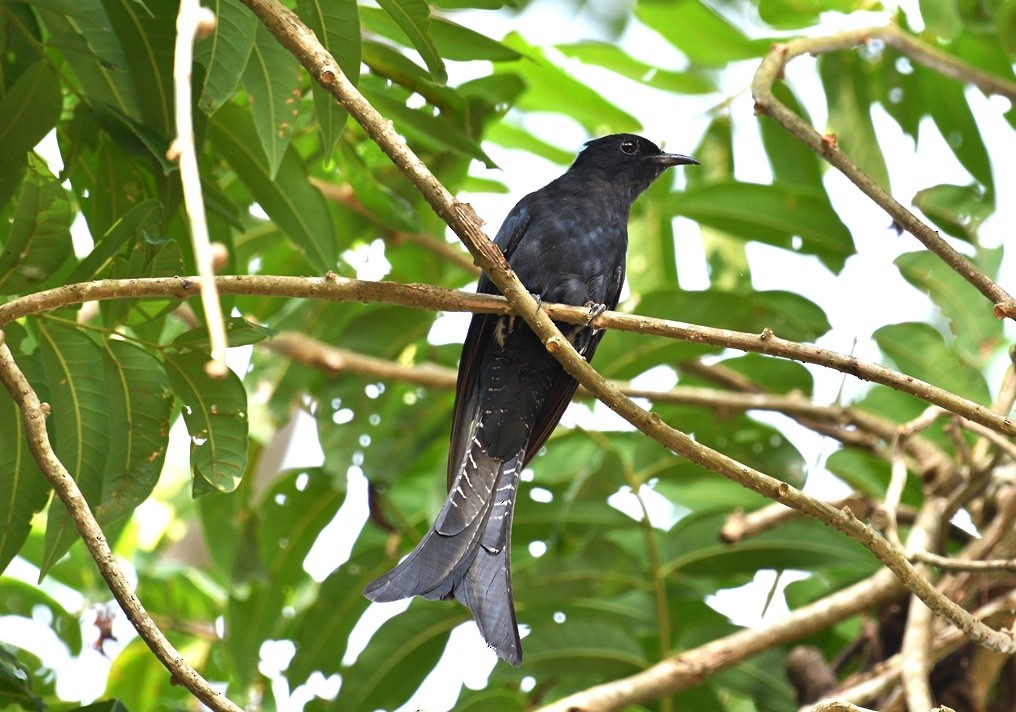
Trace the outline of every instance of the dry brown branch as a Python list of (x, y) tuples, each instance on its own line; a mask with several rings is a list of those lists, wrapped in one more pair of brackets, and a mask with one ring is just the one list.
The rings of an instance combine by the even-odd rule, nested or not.
[[(778, 503), (774, 503), (751, 512), (737, 511), (727, 517), (720, 531), (720, 538), (725, 543), (731, 544), (775, 528), (800, 517), (801, 513)], [(867, 518), (872, 508), (872, 503), (863, 495), (856, 493), (837, 501), (829, 502), (829, 506), (838, 509), (848, 508), (854, 516), (862, 520)]]
[(845, 50), (879, 40), (908, 57), (943, 74), (977, 86), (987, 94), (999, 94), (1016, 102), (1016, 84), (977, 70), (956, 58), (929, 46), (892, 25), (848, 31), (821, 37), (798, 39), (785, 44), (776, 44), (763, 60), (751, 85), (757, 113), (771, 117), (802, 142), (840, 171), (874, 202), (887, 212), (896, 223), (909, 232), (992, 302), (997, 317), (1016, 319), (1016, 300), (917, 216), (897, 201), (838, 148), (836, 141), (826, 138), (776, 98), (772, 92), (773, 84), (784, 76), (785, 67), (792, 59), (805, 54), (815, 55)]
[(0, 329), (0, 379), (23, 414), (29, 448), (40, 469), (69, 513), (109, 589), (128, 618), (146, 644), (170, 673), (174, 681), (186, 687), (196, 697), (213, 710), (240, 712), (239, 708), (213, 688), (205, 679), (190, 666), (166, 638), (133, 592), (130, 584), (120, 569), (102, 531), (91, 512), (77, 484), (53, 451), (46, 428), (49, 406), (41, 402), (15, 361)]
[(871, 577), (820, 600), (795, 610), (786, 618), (773, 624), (742, 630), (660, 662), (632, 676), (590, 688), (540, 708), (539, 712), (602, 712), (621, 709), (698, 685), (705, 678), (766, 650), (801, 638), (869, 609), (874, 609), (898, 597), (902, 591), (898, 583), (885, 569)]

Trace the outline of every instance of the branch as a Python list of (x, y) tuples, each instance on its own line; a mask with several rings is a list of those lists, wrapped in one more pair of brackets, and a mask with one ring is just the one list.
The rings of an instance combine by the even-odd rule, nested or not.
[(23, 414), (29, 448), (40, 469), (68, 511), (99, 571), (116, 600), (142, 639), (171, 674), (174, 680), (185, 687), (197, 698), (213, 710), (240, 712), (239, 708), (213, 688), (202, 676), (186, 663), (182, 655), (170, 644), (133, 592), (129, 583), (117, 565), (115, 558), (101, 530), (76, 483), (55, 454), (49, 441), (45, 422), (49, 412), (49, 405), (42, 402), (18, 367), (0, 329), (0, 379)]
[(767, 626), (742, 630), (660, 662), (637, 674), (590, 688), (540, 708), (539, 712), (589, 712), (621, 709), (677, 692), (700, 684), (703, 679), (735, 665), (748, 658), (780, 645), (805, 637), (869, 609), (875, 609), (899, 597), (901, 589), (896, 580), (884, 569), (874, 575), (825, 598), (797, 609), (782, 620)]
[[(907, 393), (1012, 438), (1016, 438), (1016, 422), (981, 405), (913, 377), (876, 364), (814, 346), (777, 338), (767, 328), (759, 335), (609, 311), (597, 317), (592, 324), (597, 328), (639, 333), (753, 352), (820, 365)], [(524, 315), (503, 297), (441, 288), (429, 285), (366, 281), (344, 278), (330, 273), (323, 278), (250, 275), (219, 276), (214, 279), (221, 294), (287, 297), (343, 302), (384, 303), (424, 310)], [(193, 276), (139, 279), (105, 280), (68, 285), (32, 294), (0, 305), (0, 326), (31, 314), (89, 301), (131, 298), (175, 297), (182, 300), (196, 296), (199, 284)], [(554, 328), (550, 320), (574, 324), (587, 324), (590, 312), (584, 307), (543, 303), (540, 310), (541, 329)], [(866, 430), (875, 421), (859, 412), (846, 416)], [(588, 365), (576, 352), (572, 368), (584, 368)], [(801, 399), (800, 411), (822, 407)], [(535, 307), (530, 295), (519, 284), (519, 291), (532, 303), (529, 319)]]
[(181, 0), (177, 20), (177, 33), (174, 57), (175, 116), (177, 135), (166, 154), (169, 159), (178, 161), (185, 205), (190, 227), (195, 259), (201, 286), (201, 300), (209, 334), (212, 360), (205, 367), (208, 374), (217, 378), (225, 377), (228, 371), (225, 359), (227, 340), (219, 296), (216, 288), (214, 269), (215, 256), (209, 237), (194, 139), (193, 119), (191, 114), (192, 100), (191, 71), (193, 60), (193, 47), (196, 36), (207, 34), (214, 29), (216, 19), (214, 13), (200, 6), (199, 0)]
[(995, 305), (995, 317), (1016, 319), (1016, 300), (930, 227), (890, 195), (838, 148), (834, 137), (825, 137), (776, 98), (772, 92), (773, 84), (784, 75), (786, 65), (793, 59), (804, 54), (818, 54), (844, 50), (879, 39), (906, 56), (938, 72), (975, 85), (987, 94), (999, 94), (1016, 103), (1016, 84), (977, 70), (949, 55), (939, 51), (906, 34), (894, 25), (842, 32), (824, 37), (800, 39), (784, 44), (775, 44), (763, 60), (753, 80), (752, 89), (757, 113), (768, 115), (841, 172), (874, 202), (885, 210), (895, 222), (914, 236)]

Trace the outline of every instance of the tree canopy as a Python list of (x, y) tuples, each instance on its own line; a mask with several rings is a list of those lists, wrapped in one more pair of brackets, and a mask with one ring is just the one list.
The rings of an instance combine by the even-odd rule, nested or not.
[[(631, 218), (628, 283), (620, 309), (596, 322), (609, 330), (590, 369), (561, 349), (586, 391), (533, 464), (514, 516), (514, 588), (527, 656), (519, 669), (498, 662), (481, 688), (461, 687), (455, 710), (608, 709), (784, 711), (832, 697), (871, 708), (1010, 710), (1016, 702), (1012, 634), (1016, 443), (1011, 234), (1016, 80), (1016, 0), (885, 2), (865, 0), (639, 0), (635, 2), (524, 0), (213, 0), (214, 26), (187, 0), (7, 0), (0, 10), (0, 528), (0, 707), (70, 709), (81, 700), (51, 650), (77, 658), (91, 647), (110, 658), (94, 710), (243, 709), (398, 709), (438, 665), (453, 629), (469, 619), (461, 605), (417, 600), (379, 625), (361, 589), (418, 541), (441, 504), (458, 347), (442, 313), (516, 310), (530, 321), (525, 295), (482, 238), (474, 207), (522, 197), (494, 159), (564, 170), (585, 139), (612, 132), (675, 130), (648, 137), (701, 160), (701, 169), (664, 176), (637, 202)], [(715, 595), (751, 583), (761, 570), (777, 572), (769, 597), (785, 597), (790, 617), (743, 627), (716, 609)], [(576, 21), (581, 39), (546, 43), (533, 18), (547, 9)], [(480, 265), (509, 300), (470, 296)], [(835, 293), (850, 265), (864, 265), (854, 293)], [(917, 296), (920, 312), (897, 322), (894, 301)], [(47, 633), (33, 640), (7, 633), (18, 618)], [(581, 310), (542, 305), (555, 320), (582, 321)], [(123, 640), (125, 615), (143, 632)], [(220, 333), (234, 370), (221, 370)], [(594, 395), (628, 421), (606, 418)], [(535, 329), (547, 341), (555, 329), (546, 318)]]

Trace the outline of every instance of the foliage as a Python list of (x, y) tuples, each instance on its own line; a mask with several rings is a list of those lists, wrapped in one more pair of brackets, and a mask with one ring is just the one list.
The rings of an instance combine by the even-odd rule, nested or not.
[[(437, 314), (380, 304), (338, 304), (288, 298), (240, 296), (226, 299), (231, 346), (252, 348), (249, 366), (221, 381), (205, 376), (205, 333), (199, 304), (126, 299), (36, 314), (2, 327), (19, 365), (51, 409), (49, 437), (123, 559), (135, 570), (138, 595), (190, 661), (242, 706), (287, 707), (263, 661), (270, 641), (291, 641), (296, 652), (281, 673), (291, 691), (333, 674), (343, 680), (334, 701), (315, 697), (306, 709), (377, 709), (402, 705), (432, 670), (464, 613), (457, 605), (416, 601), (373, 633), (354, 661), (349, 635), (368, 607), (359, 590), (419, 538), (441, 502), (451, 392), (316, 368), (273, 353), (269, 336), (286, 330), (401, 365), (455, 365), (457, 350), (432, 339)], [(569, 5), (599, 38), (542, 47), (526, 39), (527, 3), (496, 0), (295, 1), (292, 5), (361, 90), (452, 193), (504, 193), (492, 157), (522, 152), (564, 167), (585, 136), (640, 129), (647, 112), (598, 91), (600, 81), (652, 102), (675, 96), (709, 107), (707, 125), (678, 124), (669, 146), (700, 158), (702, 170), (664, 179), (639, 201), (632, 216), (628, 308), (637, 313), (811, 342), (835, 333), (831, 318), (793, 279), (802, 259), (831, 280), (856, 257), (862, 237), (850, 199), (829, 195), (835, 183), (821, 160), (773, 123), (740, 110), (745, 62), (757, 64), (772, 42), (872, 6), (867, 0), (641, 1), (621, 16), (595, 2)], [(879, 564), (856, 544), (809, 520), (730, 546), (716, 538), (727, 514), (767, 503), (632, 432), (573, 428), (560, 430), (532, 465), (535, 495), (520, 497), (514, 532), (515, 587), (520, 621), (529, 629), (522, 668), (495, 666), (485, 690), (462, 689), (459, 708), (516, 710), (643, 669), (660, 659), (737, 629), (704, 602), (717, 592), (750, 583), (759, 569), (804, 571), (815, 585), (795, 606), (875, 572)], [(84, 280), (194, 274), (178, 170), (165, 156), (172, 137), (175, 0), (11, 0), (0, 5), (0, 291), (6, 300)], [(356, 276), (365, 255), (387, 266), (386, 280), (467, 288), (476, 275), (427, 245), (445, 240), (445, 227), (379, 149), (238, 0), (214, 0), (217, 30), (197, 46), (193, 108), (211, 236), (229, 251), (224, 274)], [(921, 150), (943, 138), (957, 165), (948, 183), (920, 185), (908, 199), (995, 279), (1004, 249), (986, 230), (1002, 199), (996, 183), (1000, 163), (1012, 157), (982, 135), (981, 95), (880, 45), (822, 55), (808, 78), (778, 85), (780, 98), (799, 112), (821, 110), (845, 151), (884, 187), (894, 187), (900, 132)], [(5, 391), (0, 398), (0, 567), (40, 572), (38, 585), (9, 574), (0, 579), (0, 615), (40, 620), (74, 656), (83, 649), (79, 619), (110, 600), (67, 515), (31, 459), (19, 412)], [(935, 307), (909, 323), (877, 323), (872, 337), (889, 365), (989, 406), (1006, 342), (1002, 324), (968, 283), (910, 242), (894, 265)], [(630, 379), (662, 365), (684, 385), (733, 390), (731, 373), (758, 392), (828, 400), (802, 365), (630, 333), (608, 334), (594, 363), (608, 377)], [(665, 421), (750, 466), (799, 486), (817, 467), (786, 419), (660, 402), (653, 408)], [(1016, 2), (926, 2), (894, 21), (969, 65), (1013, 82)], [(676, 709), (794, 709), (793, 691), (780, 673), (786, 650), (777, 648), (673, 698)], [(97, 644), (114, 658), (100, 706), (110, 709), (181, 709), (191, 704), (137, 639), (118, 647), (103, 636)], [(0, 706), (65, 709), (41, 652), (7, 642), (0, 649)], [(838, 443), (825, 446), (834, 477), (878, 500), (886, 491), (888, 464), (875, 453)], [(679, 288), (673, 221), (680, 216), (699, 223), (708, 271), (706, 289)], [(315, 416), (325, 459), (319, 467), (280, 468), (291, 421), (300, 413)], [(853, 394), (849, 403), (897, 425), (921, 413), (918, 401), (880, 386)], [(630, 54), (636, 29), (685, 58), (678, 68)], [(669, 514), (646, 521), (607, 504), (619, 492), (654, 512), (665, 497)], [(189, 435), (189, 468), (173, 462), (171, 428), (181, 420)], [(945, 437), (940, 428), (928, 436), (949, 458), (966, 458), (966, 439)], [(840, 627), (812, 637), (815, 644), (835, 652), (857, 633)], [(358, 528), (367, 497), (354, 484), (361, 472), (370, 483), (370, 521)], [(903, 502), (918, 507), (921, 489), (911, 484)], [(487, 36), (469, 25), (499, 28)]]

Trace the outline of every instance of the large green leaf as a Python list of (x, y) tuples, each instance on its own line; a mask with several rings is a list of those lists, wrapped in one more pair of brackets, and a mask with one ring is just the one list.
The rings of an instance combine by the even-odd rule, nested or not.
[(81, 260), (65, 279), (66, 283), (84, 282), (95, 278), (105, 272), (117, 254), (130, 242), (139, 238), (144, 231), (155, 231), (163, 216), (162, 205), (153, 199), (141, 203), (118, 219), (98, 241), (91, 253)]
[(208, 354), (200, 351), (191, 351), (182, 353), (166, 352), (165, 357), (166, 373), (174, 393), (181, 403), (183, 417), (191, 438), (191, 465), (194, 477), (194, 492), (201, 495), (213, 489), (222, 492), (231, 492), (237, 487), (246, 469), (247, 455), (248, 420), (246, 392), (240, 379), (230, 370), (224, 378), (213, 378), (207, 374), (205, 367), (209, 360)]
[(569, 116), (583, 126), (592, 135), (617, 131), (639, 130), (641, 124), (633, 115), (610, 102), (594, 89), (581, 82), (568, 74), (537, 47), (527, 43), (519, 34), (511, 33), (504, 40), (505, 44), (519, 52), (525, 57), (525, 61), (514, 63), (508, 68), (495, 67), (495, 72), (510, 72), (520, 75), (529, 89), (519, 98), (518, 108), (528, 111), (549, 111)]
[[(931, 252), (922, 251), (903, 254), (894, 261), (901, 273), (909, 282), (929, 295), (949, 321), (952, 334), (956, 337), (956, 348), (969, 363), (982, 367), (991, 358), (1003, 339), (1004, 323), (993, 315), (994, 305), (978, 293), (975, 288)], [(989, 274), (996, 274), (1002, 253), (1001, 248), (982, 252), (985, 261), (990, 262), (993, 267), (988, 269)]]
[(647, 64), (632, 57), (616, 44), (604, 42), (584, 41), (573, 44), (556, 46), (558, 50), (566, 56), (574, 58), (588, 64), (605, 68), (625, 77), (662, 91), (679, 94), (702, 94), (716, 91), (716, 85), (705, 73), (692, 71), (669, 71)]
[[(0, 440), (4, 445), (0, 450), (0, 573), (4, 570), (21, 548), (29, 534), (32, 520), (45, 505), (51, 489), (29, 450), (22, 412), (4, 389), (0, 394)], [(31, 354), (21, 353), (18, 345), (24, 338), (24, 328), (15, 323), (4, 327), (6, 342), (19, 366), (37, 390), (46, 385), (43, 379), (41, 360), (37, 351)], [(47, 397), (44, 391), (39, 394), (41, 399)]]
[(300, 94), (299, 64), (290, 52), (277, 41), (262, 23), (258, 23), (256, 37), (243, 77), (243, 83), (249, 95), (252, 106), (251, 114), (258, 139), (266, 160), (262, 164), (266, 166), (269, 180), (275, 180), (291, 139), (297, 112), (293, 109), (297, 105), (296, 98)]
[(834, 210), (821, 187), (762, 185), (730, 180), (714, 183), (680, 193), (672, 194), (667, 205), (674, 214), (682, 215), (747, 240), (755, 240), (819, 257), (826, 266), (836, 272), (841, 270), (847, 258), (855, 252), (849, 230)]
[(238, 107), (228, 104), (222, 107), (209, 122), (209, 135), (258, 203), (275, 223), (288, 235), (304, 254), (311, 266), (321, 274), (334, 268), (338, 258), (338, 246), (332, 219), (322, 195), (308, 183), (306, 168), (291, 147), (284, 156), (274, 179), (261, 151), (257, 150), (257, 139), (251, 115)]
[[(354, 86), (359, 82), (361, 59), (361, 37), (358, 6), (355, 0), (298, 0), (297, 7), (301, 16), (338, 63), (341, 70)], [(340, 135), (347, 118), (347, 113), (332, 95), (315, 82), (312, 90), (316, 117), (321, 130), (322, 143), (327, 157)]]
[[(102, 353), (99, 347), (83, 330), (48, 320), (38, 320), (37, 325), (39, 347), (49, 389), (51, 412), (47, 425), (55, 453), (76, 483), (90, 506), (95, 507), (101, 500), (105, 468), (109, 452), (110, 434), (109, 407), (106, 387), (101, 368)], [(77, 539), (78, 533), (61, 501), (54, 499), (49, 510), (46, 531), (46, 549), (40, 569), (43, 577)]]
[(4, 206), (14, 193), (26, 165), (26, 155), (55, 125), (60, 115), (62, 100), (59, 81), (47, 63), (40, 62), (20, 76), (11, 88), (0, 99), (0, 146), (4, 147), (0, 155), (0, 207)]
[(984, 377), (979, 371), (963, 361), (956, 352), (947, 345), (940, 332), (927, 323), (910, 322), (885, 326), (874, 332), (873, 337), (880, 348), (906, 374), (923, 380), (984, 405), (991, 404), (991, 398)]
[(760, 57), (770, 48), (773, 40), (748, 38), (743, 32), (711, 8), (698, 0), (655, 0), (638, 3), (636, 15), (648, 26), (656, 31), (688, 57), (692, 64), (719, 67), (738, 60)]
[(54, 598), (39, 588), (19, 580), (0, 576), (0, 599), (3, 603), (3, 614), (39, 620), (45, 615), (49, 618), (48, 626), (67, 647), (71, 655), (80, 655), (82, 647), (82, 631), (78, 615), (70, 612)]
[(73, 217), (67, 192), (39, 159), (32, 158), (9, 224), (0, 225), (0, 241), (2, 248), (0, 255), (0, 294), (13, 294), (33, 291), (64, 263), (71, 251), (70, 225)]
[(256, 31), (259, 25), (257, 17), (238, 0), (213, 0), (208, 6), (217, 14), (214, 34), (195, 45), (195, 59), (205, 65), (206, 71), (197, 105), (206, 113), (211, 115), (234, 94), (239, 84), (254, 46)]
[(104, 340), (102, 358), (107, 389), (110, 426), (109, 456), (106, 462), (102, 490), (102, 499), (94, 514), (101, 524), (107, 524), (129, 514), (151, 494), (161, 473), (168, 446), (172, 396), (164, 369), (158, 359), (143, 348), (118, 340)]
[(407, 610), (386, 621), (374, 635), (370, 643), (351, 666), (343, 671), (340, 690), (330, 710), (368, 710), (397, 707), (408, 699), (436, 663), (445, 647), (451, 629), (464, 620), (461, 607), (451, 604), (440, 605), (432, 602), (414, 601)]
[(881, 186), (886, 189), (890, 188), (888, 171), (871, 116), (871, 105), (874, 98), (871, 88), (871, 77), (874, 70), (856, 51), (841, 51), (823, 54), (819, 57), (818, 64), (829, 107), (829, 125), (841, 149), (864, 171)]
[(425, 0), (379, 0), (378, 4), (402, 31), (413, 48), (420, 54), (436, 81), (443, 84), (447, 81), (447, 73), (442, 57), (438, 51), (431, 36), (431, 18), (430, 9)]
[(993, 202), (977, 185), (963, 186), (944, 184), (920, 190), (913, 199), (913, 203), (917, 207), (937, 225), (950, 235), (972, 242), (976, 242), (980, 225), (994, 210)]
[(127, 0), (101, 0), (113, 30), (123, 49), (125, 64), (117, 69), (127, 72), (133, 81), (134, 93), (137, 99), (144, 125), (162, 139), (167, 148), (171, 137), (175, 135), (173, 111), (173, 60), (175, 45), (177, 4), (176, 0), (148, 0), (144, 5)]

